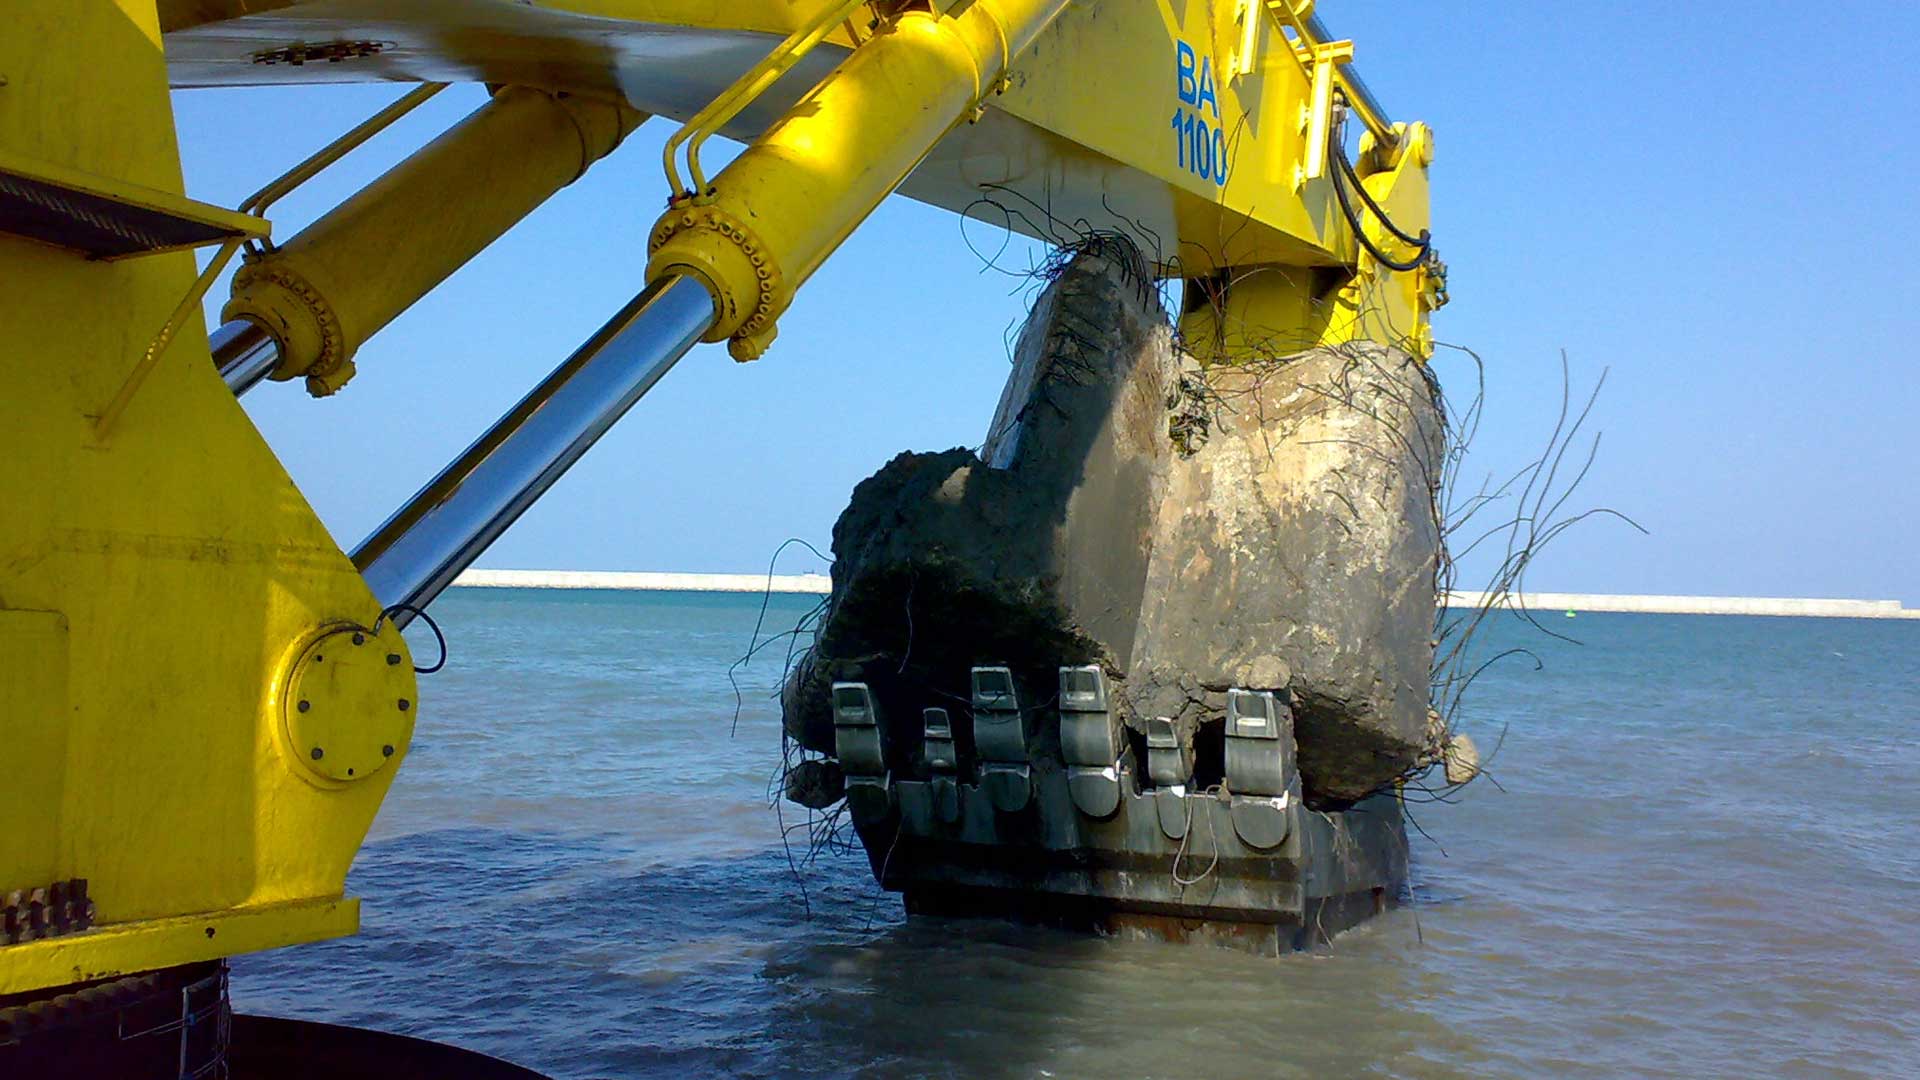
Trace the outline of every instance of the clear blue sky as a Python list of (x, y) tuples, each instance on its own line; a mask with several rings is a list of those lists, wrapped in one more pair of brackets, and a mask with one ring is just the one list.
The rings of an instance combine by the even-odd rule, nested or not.
[[(1513, 469), (1543, 441), (1558, 405), (1562, 348), (1581, 387), (1612, 370), (1594, 418), (1606, 438), (1580, 501), (1628, 511), (1651, 535), (1602, 521), (1568, 534), (1539, 562), (1528, 587), (1587, 591), (1889, 597), (1920, 605), (1919, 375), (1913, 370), (1920, 333), (1920, 215), (1914, 204), (1920, 3), (1426, 4), (1325, 0), (1320, 11), (1334, 31), (1356, 38), (1362, 72), (1396, 118), (1426, 119), (1437, 130), (1435, 236), (1452, 270), (1453, 303), (1438, 318), (1439, 337), (1474, 348), (1486, 359), (1489, 408), (1469, 473)], [(982, 271), (951, 214), (894, 198), (805, 287), (768, 359), (741, 367), (716, 346), (697, 349), (480, 562), (490, 567), (757, 571), (789, 535), (825, 545), (852, 486), (898, 451), (978, 444), (1007, 370), (1005, 332), (1024, 310), (1015, 281)], [(291, 384), (264, 384), (245, 404), (339, 541), (350, 548), (643, 285), (644, 239), (665, 194), (657, 150), (671, 127), (658, 120), (368, 344), (346, 392), (317, 402)], [(228, 206), (400, 92), (374, 86), (182, 92), (175, 95), (190, 192)], [(453, 89), (275, 209), (285, 237), (482, 101), (478, 88)], [(791, 573), (822, 567), (796, 548), (781, 563)], [(1463, 393), (1466, 369), (1450, 361), (1440, 370)]]

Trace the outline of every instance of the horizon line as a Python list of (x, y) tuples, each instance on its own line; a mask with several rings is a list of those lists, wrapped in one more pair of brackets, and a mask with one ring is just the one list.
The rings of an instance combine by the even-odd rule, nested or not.
[[(1742, 597), (1695, 595), (1578, 593), (1538, 591), (1507, 596), (1505, 606), (1513, 610), (1607, 613), (1683, 614), (1920, 619), (1920, 609), (1905, 609), (1900, 601), (1827, 598)], [(831, 577), (823, 573), (787, 574), (468, 569), (453, 582), (456, 588), (528, 588), (679, 592), (765, 593), (823, 595), (831, 592)], [(1447, 606), (1477, 608), (1487, 604), (1486, 592), (1457, 590), (1446, 593)]]

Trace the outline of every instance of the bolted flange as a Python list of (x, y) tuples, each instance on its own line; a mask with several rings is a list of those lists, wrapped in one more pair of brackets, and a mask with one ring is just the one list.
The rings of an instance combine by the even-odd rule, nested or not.
[(301, 653), (290, 669), (282, 704), (283, 732), (288, 753), (310, 777), (327, 785), (356, 783), (375, 775), (404, 753), (414, 726), (415, 675), (399, 630), (389, 620), (378, 633), (360, 626), (331, 629), (312, 641)]
[(251, 256), (233, 277), (233, 295), (223, 309), (223, 321), (248, 318), (266, 330), (280, 346), (281, 360), (270, 377), (281, 381), (304, 375), (310, 395), (321, 398), (337, 392), (355, 373), (351, 349), (339, 315), (332, 303), (302, 273), (296, 259), (281, 250), (261, 256)]
[(776, 320), (792, 298), (779, 264), (752, 227), (715, 205), (687, 203), (673, 207), (657, 222), (649, 241), (648, 280), (657, 280), (671, 273), (689, 273), (701, 280), (715, 297), (717, 319), (705, 341), (729, 340), (729, 352), (737, 361), (746, 362), (760, 358), (777, 334)]

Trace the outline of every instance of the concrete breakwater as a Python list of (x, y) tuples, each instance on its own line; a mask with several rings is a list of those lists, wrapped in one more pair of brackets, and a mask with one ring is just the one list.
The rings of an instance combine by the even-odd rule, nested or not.
[[(1807, 598), (1766, 598), (1670, 595), (1617, 595), (1537, 592), (1511, 597), (1508, 607), (1523, 607), (1530, 612), (1627, 612), (1631, 613), (1920, 619), (1920, 609), (1904, 609), (1899, 601)], [(1483, 593), (1456, 592), (1450, 595), (1449, 607), (1478, 607), (1486, 601)]]
[[(1533, 612), (1624, 612), (1633, 613), (1920, 619), (1920, 609), (1906, 609), (1897, 600), (1593, 594), (1536, 592), (1514, 597), (1511, 604)], [(587, 589), (739, 593), (828, 594), (832, 583), (826, 574), (779, 575), (523, 570), (469, 570), (456, 581), (456, 587)], [(1476, 607), (1484, 603), (1484, 593), (1454, 591), (1446, 600), (1451, 607)]]
[(462, 573), (454, 583), (456, 587), (586, 589), (693, 592), (829, 594), (832, 580), (825, 574), (782, 575), (752, 574), (707, 574), (660, 572), (623, 572), (472, 569)]

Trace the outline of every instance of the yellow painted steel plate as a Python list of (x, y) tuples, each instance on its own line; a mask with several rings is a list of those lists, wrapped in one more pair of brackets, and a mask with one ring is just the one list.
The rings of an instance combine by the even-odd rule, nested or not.
[(310, 773), (325, 780), (342, 783), (366, 780), (387, 766), (405, 747), (413, 729), (413, 684), (404, 649), (399, 647), (398, 634), (389, 624), (379, 635), (361, 629), (341, 629), (312, 643), (293, 668), (285, 701), (286, 732), (291, 753)]

